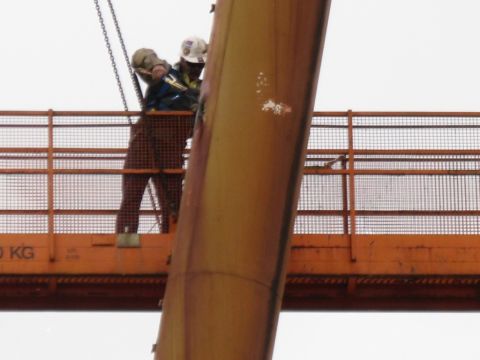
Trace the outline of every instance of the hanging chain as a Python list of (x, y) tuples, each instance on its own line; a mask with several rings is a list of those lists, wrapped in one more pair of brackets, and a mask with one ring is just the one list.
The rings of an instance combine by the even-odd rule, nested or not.
[[(142, 110), (145, 110), (145, 106), (144, 103), (141, 89), (137, 78), (134, 72), (131, 64), (129, 58), (120, 28), (118, 20), (111, 0), (107, 0), (114, 23), (119, 41), (121, 46), (124, 57), (125, 62), (129, 71), (130, 76), (137, 96), (138, 101)], [(175, 212), (177, 211), (172, 204), (173, 204), (173, 197), (168, 188), (164, 174), (160, 174), (161, 183), (168, 201), (170, 207), (173, 207), (172, 211)], [(155, 154), (158, 152), (156, 148), (154, 139), (149, 135), (149, 140)], [(150, 192), (151, 199), (153, 204), (154, 199)], [(156, 158), (157, 166), (161, 163)]]
[[(107, 48), (112, 67), (120, 94), (123, 105), (125, 111), (128, 111), (128, 106), (124, 90), (121, 81), (117, 66), (109, 39), (104, 20), (98, 0), (94, 0), (95, 5), (97, 13), (101, 27), (104, 37), (105, 44)], [(132, 118), (128, 117), (129, 122), (130, 126), (132, 123), (131, 119)]]
[[(98, 0), (94, 0), (96, 10), (104, 37), (104, 41), (107, 48), (112, 67), (125, 111), (128, 112), (128, 105), (123, 87), (121, 81), (116, 62), (113, 53), (109, 38), (100, 6)], [(139, 84), (135, 80), (135, 76), (132, 71), (127, 52), (114, 10), (110, 0), (108, 0), (109, 5), (115, 24), (124, 55), (128, 65), (130, 75), (134, 84), (135, 91), (141, 107), (143, 111), (143, 101)], [(157, 225), (161, 230), (161, 223), (153, 194), (151, 178), (147, 187), (147, 188), (151, 204), (154, 212)], [(131, 117), (127, 116), (129, 125), (132, 126), (133, 124)]]
[(125, 44), (120, 28), (118, 20), (114, 9), (111, 0), (107, 0), (110, 10), (112, 18), (113, 19), (117, 34), (122, 50), (125, 62), (127, 66), (137, 99), (141, 109), (144, 110), (144, 103), (141, 89), (135, 74), (132, 67)]

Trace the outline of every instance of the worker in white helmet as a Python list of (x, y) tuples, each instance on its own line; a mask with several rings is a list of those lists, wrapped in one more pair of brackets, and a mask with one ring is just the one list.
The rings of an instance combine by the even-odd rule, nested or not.
[[(159, 58), (153, 50), (144, 48), (137, 50), (133, 56), (132, 64), (135, 70), (145, 82), (149, 85), (146, 96), (146, 110), (196, 110), (198, 103), (198, 94), (201, 83), (200, 76), (205, 65), (207, 54), (207, 43), (202, 39), (195, 37), (189, 37), (182, 42), (179, 62), (172, 66), (165, 61)], [(191, 95), (196, 93), (196, 97)]]
[[(132, 65), (136, 72), (148, 85), (145, 101), (146, 110), (168, 111), (185, 110), (197, 111), (201, 82), (200, 78), (207, 58), (207, 44), (204, 40), (197, 37), (189, 37), (182, 42), (180, 53), (180, 61), (173, 66), (158, 57), (153, 50), (144, 48), (138, 50), (133, 54)], [(166, 117), (151, 116), (147, 114), (132, 128), (132, 134), (124, 167), (126, 169), (181, 169), (183, 165), (183, 153), (187, 139), (192, 136), (194, 117)], [(124, 174), (122, 184), (122, 200), (117, 218), (116, 227), (116, 233), (137, 233), (139, 224), (139, 211), (145, 189), (152, 174)], [(182, 188), (182, 176), (178, 174), (161, 174), (152, 176), (161, 209), (161, 232), (169, 232), (169, 219), (177, 220)]]

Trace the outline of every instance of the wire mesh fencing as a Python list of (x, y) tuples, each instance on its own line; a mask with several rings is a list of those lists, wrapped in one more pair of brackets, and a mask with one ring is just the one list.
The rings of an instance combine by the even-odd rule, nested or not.
[(306, 174), (303, 180), (295, 231), (301, 233), (349, 233), (353, 231), (358, 234), (478, 234), (480, 230), (480, 114), (468, 113), (358, 113), (350, 112), (342, 114), (317, 113), (313, 119), (305, 168)]
[[(178, 214), (184, 171), (187, 165), (194, 119), (190, 113), (168, 113), (145, 117), (133, 112), (50, 112), (0, 112), (0, 233), (107, 233), (124, 232), (155, 233), (171, 231), (169, 224)], [(312, 122), (294, 232), (310, 234), (480, 234), (480, 114), (466, 113), (346, 113), (315, 113)]]

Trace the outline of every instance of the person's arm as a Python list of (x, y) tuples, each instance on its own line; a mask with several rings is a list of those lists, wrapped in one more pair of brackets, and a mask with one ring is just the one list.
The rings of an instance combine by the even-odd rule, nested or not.
[(157, 82), (164, 76), (169, 72), (170, 66), (165, 60), (160, 59), (152, 49), (143, 48), (138, 50), (133, 54), (132, 61), (132, 65), (135, 71), (147, 84), (151, 85)]

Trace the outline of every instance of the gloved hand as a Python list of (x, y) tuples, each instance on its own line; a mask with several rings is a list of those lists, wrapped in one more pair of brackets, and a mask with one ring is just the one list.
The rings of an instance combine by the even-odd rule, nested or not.
[(153, 81), (156, 82), (163, 78), (168, 72), (168, 70), (162, 65), (157, 65), (152, 68), (151, 75)]

